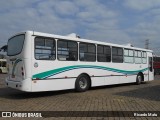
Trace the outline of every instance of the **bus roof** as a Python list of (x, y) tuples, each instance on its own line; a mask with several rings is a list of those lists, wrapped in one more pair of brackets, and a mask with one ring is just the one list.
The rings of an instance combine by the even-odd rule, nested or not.
[(52, 39), (52, 37), (56, 39), (56, 38), (59, 39), (67, 39), (76, 41), (81, 42), (87, 42), (97, 44), (107, 45), (112, 46), (125, 48), (138, 50), (150, 52), (154, 52), (151, 50), (146, 49), (135, 47), (133, 47), (126, 45), (113, 44), (113, 43), (104, 42), (93, 40), (79, 38), (70, 36), (65, 36), (52, 34), (39, 32), (33, 31), (26, 31), (18, 33), (15, 35), (21, 34), (25, 34), (26, 33), (36, 36), (40, 36), (51, 37)]

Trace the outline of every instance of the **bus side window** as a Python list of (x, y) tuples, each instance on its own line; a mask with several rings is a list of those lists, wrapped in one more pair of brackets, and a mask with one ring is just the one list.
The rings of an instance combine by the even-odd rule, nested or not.
[(58, 56), (58, 60), (65, 61), (77, 61), (78, 57), (78, 43), (73, 41), (67, 40), (58, 40), (57, 50), (58, 54), (57, 52)]
[(55, 51), (55, 40), (51, 38), (37, 37), (35, 39), (35, 58), (38, 60), (55, 60), (55, 54), (56, 56)]
[(134, 51), (130, 49), (124, 49), (124, 62), (127, 63), (134, 63)]
[(97, 46), (97, 61), (100, 62), (111, 62), (111, 50), (110, 46), (98, 45)]
[(86, 54), (85, 54), (87, 51), (87, 44), (83, 43), (80, 43), (79, 46), (79, 57), (80, 61), (86, 61), (85, 58), (86, 58)]
[(141, 64), (142, 60), (142, 55), (141, 51), (135, 50), (135, 63), (137, 64)]
[(66, 59), (70, 61), (75, 61), (76, 59), (76, 54), (72, 52), (69, 51), (69, 57)]
[(119, 63), (123, 63), (123, 49), (118, 47), (112, 47), (112, 62)]
[(79, 46), (79, 53), (80, 61), (88, 61), (92, 62), (96, 61), (96, 48), (95, 44), (89, 43), (80, 43)]
[(145, 64), (147, 63), (147, 53), (146, 52), (142, 52), (142, 63)]

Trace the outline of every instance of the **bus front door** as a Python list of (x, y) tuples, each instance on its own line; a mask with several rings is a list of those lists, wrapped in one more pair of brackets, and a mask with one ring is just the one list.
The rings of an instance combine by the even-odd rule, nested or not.
[(153, 62), (153, 57), (148, 57), (148, 81), (153, 80), (154, 76)]

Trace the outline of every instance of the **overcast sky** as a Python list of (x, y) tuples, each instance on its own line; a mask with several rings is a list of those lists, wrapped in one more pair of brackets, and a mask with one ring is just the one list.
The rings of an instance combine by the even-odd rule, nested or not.
[(103, 41), (112, 43), (123, 44), (130, 43), (138, 47), (144, 48), (145, 40), (148, 39), (150, 40), (150, 48), (160, 50), (160, 0), (0, 0), (0, 47), (6, 44), (9, 37), (14, 34), (21, 31), (29, 30), (33, 30), (41, 32), (57, 34), (62, 35), (66, 35), (70, 33), (76, 33), (82, 37), (82, 38), (91, 39), (99, 41)]

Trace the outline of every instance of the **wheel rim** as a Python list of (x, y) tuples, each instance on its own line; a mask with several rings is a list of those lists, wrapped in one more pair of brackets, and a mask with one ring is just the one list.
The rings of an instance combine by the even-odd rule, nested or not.
[(87, 79), (84, 77), (83, 77), (79, 80), (79, 84), (80, 88), (85, 89), (87, 86)]
[(142, 78), (139, 74), (138, 79), (139, 84), (142, 80)]

